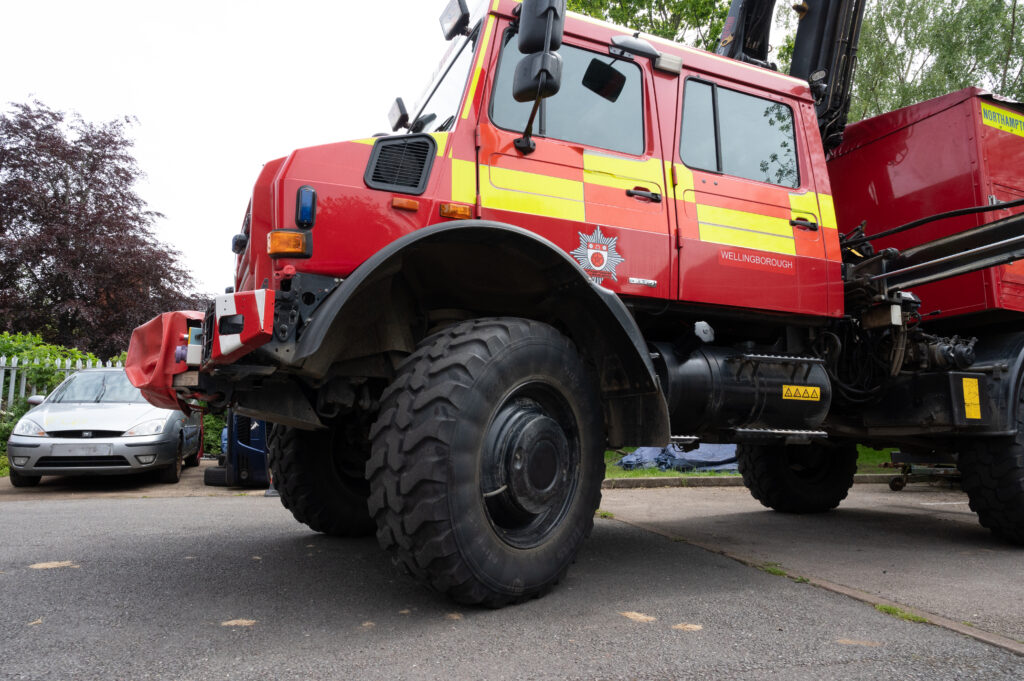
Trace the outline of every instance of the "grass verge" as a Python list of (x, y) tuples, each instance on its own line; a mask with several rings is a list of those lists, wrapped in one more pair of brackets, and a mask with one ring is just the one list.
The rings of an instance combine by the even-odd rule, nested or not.
[(858, 450), (857, 473), (862, 474), (884, 474), (895, 475), (899, 471), (889, 466), (883, 467), (882, 464), (890, 464), (892, 449), (885, 449), (877, 450), (862, 445), (858, 445)]
[(922, 623), (928, 623), (927, 619), (902, 610), (898, 607), (879, 604), (875, 604), (875, 609), (881, 612), (889, 615), (909, 622)]

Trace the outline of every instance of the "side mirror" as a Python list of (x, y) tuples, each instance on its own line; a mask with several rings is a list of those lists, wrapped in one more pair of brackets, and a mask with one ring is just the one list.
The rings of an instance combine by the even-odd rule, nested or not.
[(582, 83), (585, 87), (610, 102), (616, 102), (626, 84), (626, 77), (610, 65), (603, 62), (598, 59), (592, 59), (584, 75)]
[(513, 83), (513, 98), (519, 102), (534, 102), (523, 136), (514, 141), (514, 145), (522, 154), (530, 154), (536, 147), (531, 138), (534, 121), (542, 100), (559, 92), (562, 68), (562, 59), (556, 52), (562, 44), (566, 11), (566, 0), (524, 0), (519, 8), (518, 49), (526, 56), (517, 66)]
[(43, 403), (45, 396), (41, 395), (33, 395), (27, 398), (28, 404), (32, 406), (37, 406)]
[[(566, 11), (566, 0), (523, 0), (519, 16), (519, 29), (518, 48), (524, 54), (534, 54), (548, 50), (556, 51), (561, 47), (564, 30), (564, 26)], [(549, 34), (548, 23), (549, 17), (551, 19), (550, 42), (545, 42)]]
[(401, 97), (397, 97), (388, 114), (389, 122), (393, 131), (397, 132), (399, 129), (408, 127), (409, 121), (409, 114)]
[(514, 74), (513, 89), (513, 98), (518, 102), (531, 102), (538, 98), (547, 98), (559, 92), (562, 69), (562, 60), (560, 54), (540, 52), (524, 57), (519, 63)]
[(429, 113), (423, 115), (416, 119), (409, 128), (411, 133), (421, 133), (425, 128), (436, 120), (437, 115), (433, 113)]
[(470, 21), (470, 15), (465, 0), (451, 0), (441, 16), (440, 21), (445, 40), (449, 41), (459, 35), (465, 35)]

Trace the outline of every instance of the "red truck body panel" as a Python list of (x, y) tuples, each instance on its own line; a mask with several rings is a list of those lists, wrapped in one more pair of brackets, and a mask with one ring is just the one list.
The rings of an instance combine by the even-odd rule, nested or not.
[[(979, 88), (969, 88), (848, 126), (844, 140), (828, 164), (833, 186), (840, 232), (848, 232), (867, 219), (866, 234), (874, 234), (933, 214), (988, 204), (991, 200), (1008, 201), (1024, 197), (1024, 106), (999, 101)], [(922, 286), (914, 290), (923, 299), (922, 313), (941, 311), (943, 317), (998, 311), (1024, 313), (1024, 262), (1017, 262)], [(1019, 208), (942, 220), (874, 242), (877, 249), (888, 247), (903, 249), (1023, 211)]]
[[(301, 149), (266, 166), (253, 191), (250, 251), (240, 256), (235, 290), (278, 286), (292, 272), (344, 277), (387, 244), (415, 230), (447, 219), (438, 212), (443, 202), (471, 205), (474, 216), (513, 224), (542, 235), (573, 256), (592, 280), (620, 295), (811, 316), (838, 316), (843, 313), (838, 241), (821, 146), (816, 136), (812, 102), (806, 84), (782, 75), (662, 40), (650, 39), (662, 52), (683, 58), (683, 74), (654, 70), (649, 59), (634, 60), (642, 76), (644, 149), (633, 155), (558, 139), (537, 137), (537, 151), (525, 157), (512, 146), (523, 130), (504, 129), (489, 119), (503, 37), (516, 2), (494, 1), (483, 24), (456, 124), (451, 132), (435, 134), (437, 153), (425, 192), (417, 196), (368, 188), (363, 179), (374, 138)], [(799, 187), (791, 188), (687, 168), (680, 156), (680, 124), (685, 83), (691, 77), (783, 104), (793, 110), (801, 179)], [(302, 185), (314, 186), (319, 196), (311, 259), (267, 258), (265, 240), (270, 229), (294, 229), (295, 194)], [(612, 36), (627, 34), (627, 30), (577, 15), (567, 17), (564, 43), (592, 52), (595, 59), (607, 55)], [(806, 231), (789, 225), (789, 219), (800, 217), (822, 225), (821, 231)], [(625, 195), (630, 188), (660, 193), (660, 202)], [(416, 211), (392, 207), (393, 198), (413, 198), (420, 205)]]

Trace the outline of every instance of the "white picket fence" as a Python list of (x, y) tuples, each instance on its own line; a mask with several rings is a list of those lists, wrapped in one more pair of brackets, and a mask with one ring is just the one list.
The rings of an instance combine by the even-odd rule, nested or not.
[[(65, 377), (82, 369), (104, 367), (121, 367), (123, 363), (102, 362), (98, 360), (78, 360), (73, 363), (70, 359), (62, 360), (45, 360), (41, 361), (37, 358), (31, 361), (16, 357), (9, 358), (0, 354), (0, 411), (10, 406), (16, 398), (29, 396), (35, 394), (44, 394), (50, 391)], [(57, 380), (51, 385), (34, 385), (28, 382), (29, 367), (49, 367), (59, 372)]]

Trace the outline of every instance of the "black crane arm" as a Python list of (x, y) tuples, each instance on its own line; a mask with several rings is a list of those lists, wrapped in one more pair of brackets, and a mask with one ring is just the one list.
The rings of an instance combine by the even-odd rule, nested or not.
[(733, 0), (715, 51), (719, 55), (769, 68), (768, 58), (770, 29), (776, 0)]

